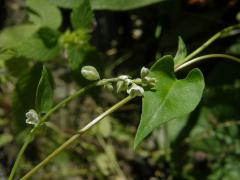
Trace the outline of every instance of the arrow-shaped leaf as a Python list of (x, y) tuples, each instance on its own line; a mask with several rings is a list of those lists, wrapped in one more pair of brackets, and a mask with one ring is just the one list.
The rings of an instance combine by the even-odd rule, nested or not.
[(134, 148), (148, 135), (153, 131), (153, 129), (158, 127), (162, 124), (168, 121), (181, 116), (185, 114), (189, 113), (195, 109), (201, 98), (204, 87), (204, 79), (202, 74), (200, 70), (195, 69), (190, 72), (185, 79), (180, 80), (176, 79), (174, 72), (174, 64), (173, 60), (171, 56), (165, 56), (159, 60), (154, 64), (150, 70), (150, 76), (156, 79), (156, 85), (154, 91), (145, 91), (143, 99), (142, 113), (141, 118), (140, 124), (137, 131), (134, 144)]

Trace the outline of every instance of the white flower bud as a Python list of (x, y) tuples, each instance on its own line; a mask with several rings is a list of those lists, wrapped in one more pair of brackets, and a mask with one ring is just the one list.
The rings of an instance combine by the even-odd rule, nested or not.
[(32, 109), (30, 109), (26, 114), (27, 119), (26, 120), (27, 125), (28, 124), (37, 125), (39, 123), (39, 119), (38, 115), (36, 111)]
[(128, 75), (127, 75), (122, 75), (117, 78), (124, 81), (130, 78), (129, 77)]
[(144, 92), (144, 89), (142, 87), (135, 84), (133, 84), (132, 87), (127, 90), (127, 93), (132, 97), (139, 96), (143, 96)]
[(128, 78), (130, 78), (130, 76), (126, 75), (122, 75), (117, 78), (121, 81), (124, 81), (125, 83), (125, 85), (129, 86), (132, 82), (132, 80)]
[(98, 72), (95, 67), (91, 66), (84, 66), (83, 68), (82, 66), (81, 73), (85, 79), (93, 81), (95, 80), (99, 80), (100, 78), (100, 76)]
[(140, 74), (141, 78), (145, 78), (149, 73), (149, 69), (145, 67), (142, 67), (141, 72)]
[(156, 79), (151, 77), (148, 77), (148, 76), (143, 79), (145, 80), (149, 83), (155, 83), (156, 81)]
[(126, 81), (118, 81), (116, 85), (117, 87), (117, 93), (119, 93), (123, 91), (126, 91), (128, 88), (128, 83), (127, 85)]

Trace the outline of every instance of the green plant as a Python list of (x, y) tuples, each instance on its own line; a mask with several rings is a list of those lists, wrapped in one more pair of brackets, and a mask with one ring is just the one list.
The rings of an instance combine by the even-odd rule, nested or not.
[[(91, 89), (97, 86), (102, 86), (107, 89), (113, 89), (114, 83), (118, 93), (127, 92), (128, 96), (107, 110), (81, 129), (76, 131), (76, 133), (40, 163), (26, 174), (22, 179), (27, 179), (46, 164), (59, 153), (75, 141), (90, 128), (96, 124), (105, 117), (118, 109), (132, 99), (141, 96), (143, 101), (141, 118), (134, 142), (134, 148), (136, 148), (146, 136), (147, 136), (156, 128), (171, 120), (190, 113), (196, 108), (201, 99), (204, 87), (204, 79), (200, 69), (194, 69), (187, 74), (186, 78), (179, 80), (175, 77), (175, 73), (196, 62), (211, 58), (222, 58), (240, 62), (240, 59), (226, 54), (209, 54), (193, 58), (197, 55), (217, 39), (228, 36), (235, 30), (240, 28), (240, 25), (228, 27), (216, 34), (200, 47), (188, 55), (183, 39), (179, 38), (179, 46), (175, 57), (169, 56), (164, 56), (160, 58), (154, 63), (150, 69), (144, 67), (141, 69), (140, 78), (134, 79), (127, 75), (121, 75), (117, 77), (105, 79), (101, 78), (103, 75), (103, 68), (102, 64), (98, 58), (98, 54), (95, 48), (89, 42), (93, 24), (94, 15), (91, 9), (90, 2), (86, 0), (79, 4), (69, 4), (65, 1), (49, 1), (54, 3), (53, 5), (46, 0), (39, 3), (33, 0), (28, 0), (28, 6), (34, 13), (29, 14), (29, 20), (33, 23), (14, 27), (14, 28), (6, 30), (1, 36), (2, 40), (0, 46), (2, 49), (0, 57), (4, 62), (1, 66), (7, 66), (11, 72), (20, 76), (16, 85), (13, 100), (13, 104), (16, 127), (20, 127), (25, 128), (25, 122), (21, 121), (27, 116), (26, 122), (33, 125), (18, 155), (15, 163), (10, 174), (9, 179), (13, 179), (22, 157), (27, 147), (41, 131), (46, 124), (48, 118), (51, 115), (69, 102)], [(54, 85), (51, 73), (47, 68), (46, 62), (58, 56), (61, 52), (64, 54), (68, 60), (69, 65), (74, 77), (83, 88), (82, 88), (53, 106), (53, 91)], [(60, 5), (61, 7), (72, 7), (71, 20), (73, 31), (67, 30), (62, 33), (58, 30), (61, 24), (61, 16), (58, 8), (54, 4)], [(27, 27), (27, 34), (23, 35), (17, 44), (12, 38), (6, 40), (7, 34), (14, 31), (16, 33)], [(17, 62), (20, 57), (31, 69), (15, 69), (9, 64)], [(49, 18), (46, 15), (49, 11), (54, 13), (54, 18)], [(94, 9), (94, 2), (97, 8), (97, 1), (91, 1)], [(33, 58), (35, 62), (29, 63)], [(127, 9), (130, 7), (124, 7), (121, 9)], [(104, 4), (108, 7), (108, 3)]]

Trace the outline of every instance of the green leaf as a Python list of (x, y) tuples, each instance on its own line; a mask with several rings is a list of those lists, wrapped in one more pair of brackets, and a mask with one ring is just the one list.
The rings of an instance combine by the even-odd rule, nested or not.
[[(156, 3), (161, 2), (166, 0), (90, 0), (92, 8), (95, 9), (100, 10), (104, 9), (111, 10), (128, 10), (142, 7)], [(73, 8), (77, 7), (81, 4), (82, 0), (49, 0), (49, 2), (64, 8)]]
[(50, 46), (45, 44), (47, 43), (38, 36), (36, 35), (25, 40), (18, 45), (15, 49), (18, 57), (24, 57), (30, 59), (41, 61), (46, 61), (52, 59), (57, 56), (60, 50), (60, 47), (57, 45), (53, 47), (47, 47)]
[(43, 42), (46, 47), (51, 48), (52, 48), (58, 45), (58, 40), (61, 34), (59, 31), (51, 29), (52, 28), (45, 27), (40, 28), (37, 32), (37, 35)]
[(75, 8), (79, 6), (82, 2), (82, 0), (49, 0), (49, 2), (63, 8)]
[(136, 148), (141, 141), (149, 134), (153, 131), (153, 129), (158, 127), (162, 124), (168, 121), (182, 116), (193, 111), (201, 99), (204, 87), (204, 79), (202, 74), (200, 70), (195, 69), (190, 72), (185, 79), (180, 80), (176, 79), (174, 72), (174, 64), (173, 60), (171, 56), (165, 56), (154, 64), (150, 70), (150, 76), (156, 79), (156, 86), (154, 91), (145, 91), (143, 101), (143, 107), (140, 124), (138, 128), (134, 143), (134, 148)]
[(38, 113), (45, 113), (49, 110), (50, 110), (53, 104), (53, 80), (50, 74), (45, 66), (43, 66), (42, 74), (37, 88), (36, 99), (36, 109)]
[(175, 66), (181, 65), (184, 61), (185, 56), (186, 58), (187, 52), (186, 46), (185, 44), (181, 37), (179, 35), (178, 48), (177, 52), (174, 58), (174, 62)]
[(13, 91), (12, 106), (13, 120), (13, 124), (16, 129), (20, 130), (26, 127), (25, 120), (26, 119), (25, 114), (29, 109), (34, 109), (35, 105), (35, 100), (38, 83), (41, 76), (42, 66), (43, 65), (38, 64), (34, 66), (30, 69), (30, 70), (22, 74), (19, 78), (15, 86), (14, 93)]
[(14, 47), (21, 41), (31, 36), (38, 28), (36, 25), (28, 24), (22, 24), (24, 25), (19, 25), (5, 28), (1, 31), (0, 36), (0, 47), (5, 48), (10, 48)]
[(10, 59), (15, 56), (16, 53), (13, 51), (9, 49), (0, 49), (0, 68), (5, 67), (6, 63), (6, 61)]
[(12, 76), (18, 77), (22, 74), (27, 71), (29, 67), (28, 62), (28, 60), (24, 58), (12, 58), (10, 59), (5, 62), (5, 66), (7, 67), (8, 73), (9, 71)]
[(142, 7), (156, 3), (164, 1), (165, 0), (91, 0), (91, 4), (93, 9), (101, 10), (105, 9), (110, 10), (128, 10)]
[(31, 10), (29, 13), (29, 17), (30, 21), (37, 25), (42, 26), (46, 26), (55, 29), (59, 28), (62, 22), (62, 18), (60, 10), (57, 7), (46, 0), (36, 1), (38, 0), (27, 0), (27, 5)]
[[(9, 30), (3, 31), (0, 35), (0, 47), (7, 48), (11, 48), (9, 49), (4, 49), (0, 51), (0, 61), (4, 62), (5, 61), (12, 58), (16, 57), (17, 58), (23, 57), (28, 59), (32, 59), (41, 61), (45, 61), (54, 58), (59, 52), (60, 48), (58, 44), (58, 39), (60, 35), (61, 34), (57, 31), (46, 27), (43, 27), (37, 30), (36, 26), (25, 25), (23, 26), (18, 26), (7, 29)], [(30, 30), (28, 35), (23, 32)]]
[(71, 22), (74, 29), (84, 28), (85, 29), (91, 29), (93, 24), (93, 20), (94, 16), (90, 5), (89, 0), (83, 0), (81, 4), (76, 8), (74, 8), (71, 14)]

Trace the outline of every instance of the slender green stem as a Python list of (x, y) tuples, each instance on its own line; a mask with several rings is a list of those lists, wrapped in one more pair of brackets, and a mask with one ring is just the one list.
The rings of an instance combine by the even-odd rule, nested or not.
[(104, 79), (97, 82), (95, 82), (79, 90), (73, 94), (68, 97), (64, 99), (52, 108), (41, 118), (39, 123), (32, 129), (30, 133), (26, 139), (17, 156), (16, 160), (12, 169), (9, 177), (8, 180), (12, 180), (24, 153), (29, 143), (31, 143), (35, 136), (37, 132), (42, 126), (50, 115), (51, 115), (69, 102), (82, 94), (91, 88), (96, 86), (100, 86), (105, 84), (109, 82), (113, 82), (116, 81), (116, 78), (111, 78), (113, 79)]
[[(238, 28), (240, 28), (240, 24), (235, 25), (231, 26), (230, 26), (217, 33), (214, 35), (202, 45), (194, 51), (184, 58), (183, 62), (182, 63), (182, 64), (190, 60), (191, 59), (202, 51), (206, 48), (216, 40), (219, 38), (224, 37), (230, 35), (232, 31)], [(176, 67), (176, 68), (181, 65), (181, 64), (177, 64)]]
[(29, 143), (32, 141), (33, 137), (32, 138), (33, 134), (31, 132), (27, 137), (24, 143), (19, 152), (13, 167), (10, 174), (8, 178), (8, 180), (12, 180), (19, 164), (26, 149)]
[(197, 62), (199, 62), (206, 59), (215, 58), (220, 58), (229, 59), (234, 61), (240, 63), (240, 59), (236, 57), (230, 55), (224, 54), (210, 54), (206, 55), (200, 56), (189, 61), (176, 68), (175, 71), (178, 71), (188, 66)]
[(81, 129), (79, 130), (77, 134), (74, 135), (65, 142), (48, 156), (41, 162), (27, 173), (26, 175), (21, 178), (21, 180), (25, 180), (30, 178), (33, 174), (47, 164), (52, 159), (70, 145), (83, 134), (87, 131), (93, 126), (97, 124), (99, 122), (105, 117), (118, 109), (132, 99), (134, 98), (130, 96), (128, 96), (113, 106), (97, 117), (96, 118)]
[(49, 116), (62, 107), (72, 100), (79, 96), (83, 93), (90, 89), (91, 88), (97, 85), (97, 83), (92, 83), (94, 84), (91, 84), (79, 90), (63, 100), (55, 106), (48, 111), (41, 119), (39, 124), (40, 126), (46, 121)]

